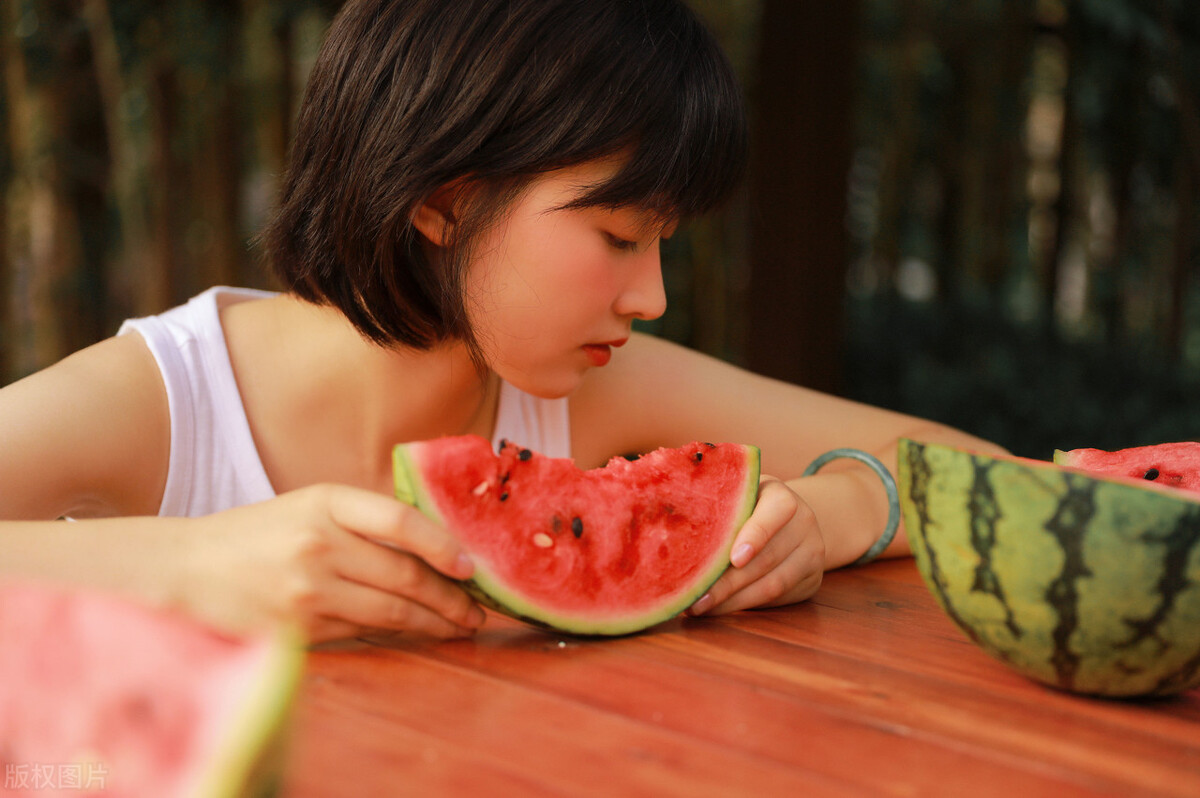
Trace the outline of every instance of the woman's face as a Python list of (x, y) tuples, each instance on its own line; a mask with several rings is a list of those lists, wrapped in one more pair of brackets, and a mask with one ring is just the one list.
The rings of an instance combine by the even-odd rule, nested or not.
[(532, 394), (545, 397), (562, 397), (573, 391), (589, 368), (603, 367), (629, 337), (633, 319), (655, 319), (665, 311), (666, 301), (662, 278), (659, 245), (665, 231), (650, 214), (631, 209), (584, 208), (564, 210), (560, 208), (609, 175), (620, 165), (615, 161), (598, 161), (545, 174), (533, 182), (499, 223), (479, 238), (467, 277), (466, 300), (469, 319), (489, 365), (505, 380)]

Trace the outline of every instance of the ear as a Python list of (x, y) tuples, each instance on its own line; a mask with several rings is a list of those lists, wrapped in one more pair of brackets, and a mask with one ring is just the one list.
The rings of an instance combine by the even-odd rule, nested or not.
[(456, 220), (455, 207), (462, 188), (460, 181), (455, 181), (435, 190), (413, 213), (411, 219), (413, 225), (429, 242), (438, 247), (446, 247), (452, 236)]

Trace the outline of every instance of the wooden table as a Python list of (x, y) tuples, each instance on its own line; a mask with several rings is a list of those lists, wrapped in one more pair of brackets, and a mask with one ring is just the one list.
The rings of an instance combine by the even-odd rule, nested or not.
[(285, 793), (286, 798), (405, 796), (810, 796), (837, 795), (996, 796), (1149, 795), (1200, 796), (1200, 691), (1154, 701), (1114, 701), (1068, 695), (1029, 682), (975, 648), (939, 610), (908, 559), (829, 574), (817, 597), (802, 605), (709, 619), (679, 619), (638, 637), (597, 641), (560, 638), (493, 615), (474, 640), (418, 642), (385, 648), (360, 645), (312, 652), (300, 699)]

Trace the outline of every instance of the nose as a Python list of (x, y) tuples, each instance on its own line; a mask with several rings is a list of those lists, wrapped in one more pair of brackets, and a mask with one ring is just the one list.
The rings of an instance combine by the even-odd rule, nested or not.
[(649, 321), (662, 316), (666, 309), (667, 302), (663, 278), (659, 243), (657, 242), (629, 260), (630, 271), (624, 287), (614, 303), (614, 311), (620, 315)]

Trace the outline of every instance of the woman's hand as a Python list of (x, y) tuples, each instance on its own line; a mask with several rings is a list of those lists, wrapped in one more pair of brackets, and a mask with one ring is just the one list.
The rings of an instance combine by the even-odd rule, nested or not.
[(295, 491), (259, 504), (233, 509), (197, 520), (201, 528), (188, 529), (185, 545), (188, 567), (182, 600), (199, 614), (226, 627), (247, 628), (282, 620), (299, 624), (313, 643), (392, 630), (441, 637), (467, 636), (485, 621), (483, 612), (453, 580), (470, 577), (474, 567), (451, 535), (418, 511), (384, 495), (346, 486), (320, 485)]
[(755, 508), (735, 539), (731, 554), (732, 565), (688, 611), (693, 615), (726, 613), (747, 608), (784, 605), (804, 600), (814, 595), (821, 583), (825, 566), (825, 544), (813, 511), (792, 489), (778, 479), (764, 475), (760, 482), (759, 498)]

